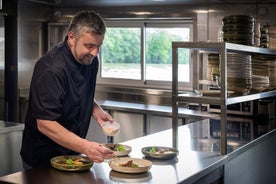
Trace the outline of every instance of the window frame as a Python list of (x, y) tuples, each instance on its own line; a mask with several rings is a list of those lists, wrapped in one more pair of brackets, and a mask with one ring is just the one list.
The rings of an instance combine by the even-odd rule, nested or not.
[[(102, 63), (99, 64), (98, 79), (97, 83), (100, 84), (110, 85), (129, 86), (153, 88), (171, 89), (172, 83), (171, 81), (163, 81), (147, 80), (145, 79), (146, 73), (145, 48), (146, 40), (145, 33), (147, 28), (172, 28), (176, 27), (183, 28), (189, 28), (190, 32), (190, 41), (194, 40), (193, 39), (193, 23), (192, 18), (187, 18), (183, 19), (106, 19), (105, 22), (107, 27), (117, 27), (122, 28), (124, 27), (129, 28), (141, 28), (141, 80), (128, 79), (116, 78), (111, 78), (101, 77), (102, 67)], [(190, 74), (190, 82), (179, 82), (179, 86), (185, 88), (189, 88), (192, 86), (193, 70), (193, 65), (191, 61), (189, 66)], [(101, 52), (99, 55), (100, 62), (101, 60)], [(190, 62), (192, 59), (190, 53)]]

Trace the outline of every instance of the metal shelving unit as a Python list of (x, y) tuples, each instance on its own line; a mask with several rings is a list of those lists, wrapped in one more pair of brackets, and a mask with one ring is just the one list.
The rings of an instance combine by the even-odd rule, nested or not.
[[(178, 127), (177, 123), (178, 117), (178, 109), (180, 103), (188, 103), (209, 104), (220, 105), (221, 111), (220, 118), (221, 126), (220, 124), (221, 132), (221, 154), (226, 156), (227, 152), (227, 105), (269, 97), (276, 96), (276, 90), (240, 96), (227, 97), (227, 53), (238, 53), (251, 54), (274, 55), (276, 56), (276, 50), (269, 49), (243, 45), (231, 43), (209, 42), (173, 42), (172, 45), (173, 67), (172, 95), (173, 119), (172, 117), (173, 139), (173, 146), (177, 148)], [(197, 72), (193, 79), (193, 86), (195, 90), (199, 88), (198, 80), (199, 82), (198, 71), (198, 63), (200, 59), (199, 56), (199, 52), (219, 53), (221, 57), (220, 58), (221, 84), (221, 93), (219, 97), (211, 97), (196, 95), (183, 94), (179, 93), (178, 84), (178, 48), (182, 48), (189, 49), (193, 50), (193, 60), (194, 68)]]

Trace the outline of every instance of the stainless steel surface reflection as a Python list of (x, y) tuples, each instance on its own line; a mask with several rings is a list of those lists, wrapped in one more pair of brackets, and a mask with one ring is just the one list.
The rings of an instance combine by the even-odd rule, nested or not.
[[(96, 99), (106, 100), (110, 100), (122, 102), (134, 102), (147, 104), (162, 105), (167, 105), (171, 106), (171, 98), (172, 94), (171, 90), (159, 89), (146, 89), (134, 87), (123, 87), (102, 85), (98, 84), (97, 87), (95, 97), (96, 95)], [(189, 95), (194, 94), (193, 92), (185, 91), (181, 92), (181, 93)], [(184, 106), (187, 104), (183, 104)]]
[(109, 174), (110, 181), (111, 180), (116, 182), (131, 183), (138, 183), (145, 182), (149, 181), (152, 177), (152, 175), (150, 171), (148, 172), (137, 174), (129, 174), (121, 173), (111, 170)]
[(179, 160), (178, 159), (177, 157), (173, 158), (174, 159), (164, 160), (157, 159), (146, 157), (144, 155), (143, 159), (146, 159), (152, 162), (153, 165), (173, 165), (177, 164)]

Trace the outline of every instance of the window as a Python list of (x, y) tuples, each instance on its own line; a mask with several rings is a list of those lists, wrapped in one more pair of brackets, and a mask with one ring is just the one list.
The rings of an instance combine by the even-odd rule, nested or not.
[[(146, 55), (145, 53), (146, 59), (146, 80), (165, 81), (172, 81), (172, 48), (171, 43), (174, 41), (189, 41), (190, 33), (189, 35), (190, 29), (188, 28), (165, 28), (156, 27), (152, 28), (146, 28)], [(189, 63), (189, 50), (183, 50), (179, 54), (179, 60), (180, 62), (179, 67), (179, 71), (181, 71), (182, 75), (179, 75), (179, 81), (184, 82), (189, 82), (189, 76), (190, 74), (188, 69)]]
[[(149, 85), (166, 86), (171, 87), (172, 73), (172, 41), (191, 41), (192, 24), (182, 20), (172, 22), (168, 21), (153, 20), (149, 21), (135, 20), (129, 21), (107, 21), (107, 30), (104, 42), (101, 48), (100, 57), (101, 55), (100, 77), (99, 82), (106, 83), (132, 85)], [(180, 49), (178, 55), (179, 59), (179, 71), (181, 71), (181, 76), (179, 73), (179, 81), (190, 85), (191, 68), (188, 49)]]
[(140, 28), (123, 28), (119, 27), (117, 28), (108, 28), (106, 34), (104, 44), (101, 51), (102, 59), (101, 77), (106, 78), (113, 78), (132, 79), (141, 80), (141, 69), (140, 65), (141, 61), (141, 32)]

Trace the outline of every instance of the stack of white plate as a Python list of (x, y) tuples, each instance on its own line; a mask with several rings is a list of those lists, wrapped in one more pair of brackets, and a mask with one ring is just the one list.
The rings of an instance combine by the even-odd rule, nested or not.
[(276, 49), (276, 27), (268, 27), (269, 42), (269, 48), (272, 49)]
[(213, 81), (217, 83), (218, 83), (219, 78), (220, 74), (219, 67), (219, 54), (208, 54), (207, 72), (207, 80)]
[(243, 94), (248, 94), (252, 88), (252, 66), (251, 55), (235, 54), (228, 54), (227, 57), (227, 89), (236, 93)]
[(253, 58), (252, 56), (252, 77), (253, 89), (259, 91), (263, 91), (269, 88), (270, 83), (269, 80), (269, 76), (268, 72), (269, 62), (265, 61), (266, 59), (266, 58), (254, 56)]
[(254, 46), (259, 47), (260, 47), (260, 43), (261, 33), (260, 23), (259, 22), (255, 20), (255, 21), (254, 25), (255, 23), (254, 30)]
[(269, 38), (268, 29), (267, 27), (264, 27), (260, 28), (261, 33), (260, 42), (260, 47), (267, 48), (269, 47)]
[(269, 73), (268, 71), (269, 75), (270, 87), (268, 88), (272, 89), (276, 89), (276, 58), (272, 58), (272, 56), (269, 60), (269, 67), (268, 69)]
[(264, 91), (269, 88), (270, 84), (269, 82), (269, 78), (268, 76), (256, 75), (252, 75), (252, 89), (254, 89), (256, 91), (260, 92)]
[[(252, 59), (252, 74), (255, 76), (262, 76), (261, 82), (259, 77), (259, 87), (256, 88), (261, 88), (260, 84), (264, 85), (262, 86), (263, 90), (268, 89), (275, 89), (276, 87), (276, 59), (272, 57), (268, 57), (260, 56), (259, 57), (255, 56)], [(253, 79), (253, 83), (254, 85), (254, 81)], [(267, 80), (268, 77), (268, 82)], [(255, 80), (257, 80), (256, 78)], [(255, 88), (255, 85), (254, 86)]]

